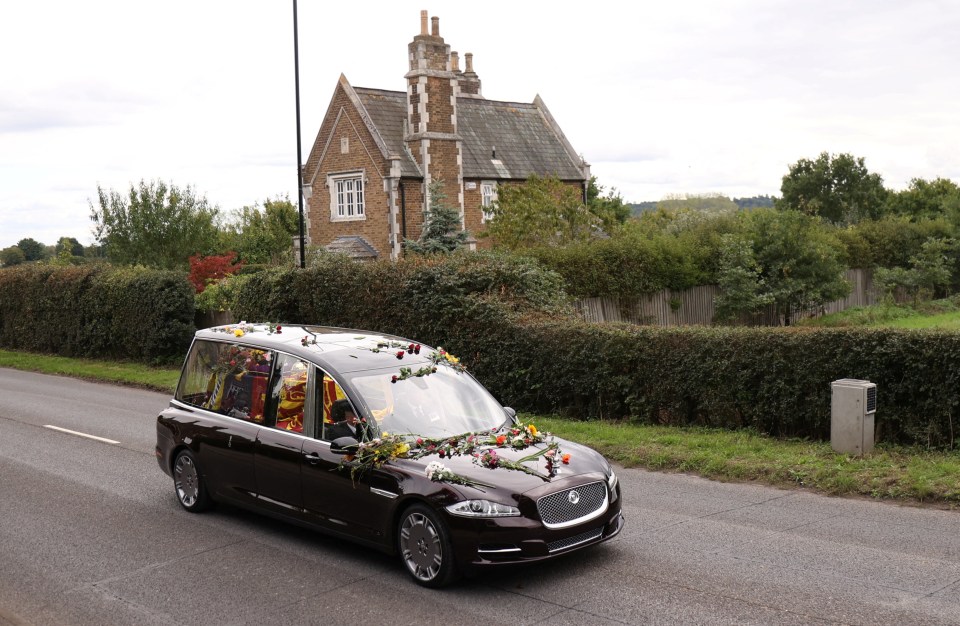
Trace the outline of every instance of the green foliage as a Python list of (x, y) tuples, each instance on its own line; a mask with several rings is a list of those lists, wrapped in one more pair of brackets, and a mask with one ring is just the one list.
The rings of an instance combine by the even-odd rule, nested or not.
[(763, 274), (763, 269), (757, 261), (751, 243), (740, 236), (730, 234), (723, 236), (723, 244), (721, 249), (719, 283), (722, 293), (716, 300), (716, 319), (727, 320), (735, 318), (744, 313), (754, 313), (773, 302), (773, 294), (768, 290)]
[(191, 187), (181, 188), (158, 181), (142, 182), (137, 186), (131, 185), (127, 198), (112, 190), (106, 191), (98, 186), (98, 205), (90, 204), (90, 215), (95, 225), (94, 234), (97, 242), (105, 247), (107, 257), (112, 263), (172, 269), (186, 269), (189, 257), (195, 254), (210, 254), (216, 252), (219, 233), (216, 224), (219, 209), (209, 205), (205, 197), (196, 195)]
[(916, 304), (923, 300), (930, 300), (938, 293), (943, 294), (952, 281), (955, 262), (954, 258), (957, 248), (956, 242), (951, 239), (932, 238), (924, 242), (919, 253), (911, 258), (911, 265), (909, 269), (899, 267), (891, 268), (878, 268), (874, 273), (874, 284), (877, 290), (884, 295), (885, 300), (893, 302), (895, 290), (901, 290), (911, 297)]
[(565, 183), (555, 177), (541, 177), (532, 174), (523, 185), (501, 185), (498, 189), (498, 199), (491, 208), (492, 218), (484, 234), (493, 237), (495, 246), (503, 249), (514, 250), (542, 245), (556, 246), (585, 241), (594, 237), (603, 229), (605, 216), (594, 213), (593, 208), (604, 210), (608, 203), (597, 203), (592, 207), (583, 203), (583, 189)]
[(794, 210), (810, 215), (819, 216), (836, 224), (852, 224), (864, 219), (875, 219), (881, 216), (888, 192), (884, 187), (882, 177), (878, 174), (868, 172), (863, 159), (844, 153), (834, 156), (824, 151), (816, 160), (801, 159), (789, 168), (789, 173), (783, 177), (781, 188), (782, 197), (776, 202), (777, 209)]
[(592, 213), (600, 217), (604, 225), (604, 230), (609, 233), (615, 231), (618, 226), (624, 223), (631, 215), (631, 206), (625, 202), (615, 188), (611, 188), (607, 194), (603, 195), (604, 187), (597, 184), (595, 175), (589, 179), (587, 190), (587, 205)]
[(733, 198), (733, 202), (741, 209), (764, 208), (770, 208), (774, 206), (775, 202), (775, 198), (767, 195), (762, 195), (758, 196), (754, 196), (741, 198)]
[(0, 271), (0, 345), (8, 348), (68, 356), (109, 357), (147, 361), (170, 361), (181, 359), (193, 333), (193, 289), (182, 274), (139, 267), (120, 268), (98, 265), (58, 267), (51, 265), (26, 265)]
[[(840, 262), (843, 246), (830, 230), (822, 225), (819, 220), (794, 211), (778, 211), (770, 209), (758, 209), (740, 216), (745, 228), (738, 241), (727, 239), (727, 253), (723, 258), (720, 270), (720, 284), (733, 287), (735, 292), (722, 294), (717, 299), (718, 310), (729, 318), (740, 312), (752, 312), (763, 302), (773, 302), (785, 325), (789, 325), (794, 311), (820, 305), (845, 296), (850, 292), (850, 286), (843, 277), (844, 265)], [(746, 283), (752, 278), (754, 282), (754, 290), (746, 290)], [(744, 251), (747, 244), (750, 252)]]
[(17, 246), (12, 246), (0, 250), (0, 264), (4, 267), (11, 267), (26, 262), (26, 256), (21, 248)]
[(911, 219), (905, 216), (890, 215), (877, 220), (867, 220), (837, 231), (837, 235), (844, 243), (847, 250), (845, 260), (849, 267), (870, 268), (868, 267), (907, 268), (911, 267), (911, 259), (919, 253), (923, 244), (931, 238), (951, 238), (955, 236), (955, 228), (949, 221), (943, 218), (930, 219), (926, 218)]
[(419, 240), (404, 240), (403, 245), (405, 250), (418, 254), (447, 254), (455, 251), (465, 246), (470, 233), (462, 228), (462, 221), (458, 208), (448, 204), (442, 180), (434, 180), (428, 187), (429, 209), (425, 210), (423, 226)]
[(61, 237), (55, 247), (55, 253), (58, 257), (63, 255), (80, 257), (84, 256), (84, 248), (75, 237)]
[(245, 206), (234, 213), (233, 220), (225, 226), (221, 247), (224, 250), (236, 250), (241, 260), (248, 263), (276, 265), (293, 261), (293, 237), (299, 235), (299, 209), (286, 197), (273, 199), (267, 198), (262, 205)]
[(684, 209), (676, 211), (648, 211), (641, 218), (627, 221), (612, 238), (596, 238), (585, 242), (559, 247), (537, 247), (524, 250), (523, 254), (536, 258), (544, 266), (564, 276), (568, 293), (577, 298), (606, 296), (637, 297), (664, 289), (683, 290), (697, 285), (714, 283), (716, 279), (721, 238), (725, 234), (740, 229), (735, 213), (713, 212)]
[(45, 258), (45, 250), (43, 244), (31, 238), (23, 238), (17, 243), (17, 247), (23, 252), (26, 261), (37, 261)]
[(196, 295), (195, 300), (196, 310), (200, 313), (230, 311), (240, 308), (239, 294), (246, 282), (250, 280), (254, 274), (240, 274), (226, 277), (208, 284), (204, 290)]
[(949, 219), (955, 224), (960, 223), (960, 187), (949, 179), (937, 178), (932, 181), (928, 181), (918, 178), (913, 178), (906, 190), (890, 193), (887, 202), (887, 211), (897, 215), (907, 216), (912, 219), (934, 219), (944, 217)]
[(739, 209), (738, 205), (727, 197), (718, 193), (708, 193), (704, 194), (668, 194), (664, 199), (657, 203), (657, 208), (666, 211), (674, 211), (684, 209), (696, 211), (719, 211), (734, 212)]

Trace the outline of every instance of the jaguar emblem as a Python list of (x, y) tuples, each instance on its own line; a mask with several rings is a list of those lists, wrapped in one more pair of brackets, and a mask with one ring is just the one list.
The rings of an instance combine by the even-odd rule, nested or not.
[(568, 499), (571, 505), (576, 505), (580, 500), (580, 495), (578, 491), (572, 490), (568, 495)]

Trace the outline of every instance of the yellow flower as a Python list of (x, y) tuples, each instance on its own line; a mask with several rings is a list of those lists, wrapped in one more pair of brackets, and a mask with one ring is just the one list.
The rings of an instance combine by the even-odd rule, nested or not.
[(244, 335), (244, 331), (242, 329), (238, 328), (233, 330), (233, 334), (237, 337), (241, 337)]
[(405, 443), (398, 446), (396, 450), (395, 456), (401, 456), (407, 453), (410, 448), (408, 444)]
[(527, 426), (528, 433), (529, 432), (532, 436), (536, 436), (538, 431), (536, 427), (532, 424), (531, 424)]
[(455, 363), (453, 364), (459, 363), (459, 359), (451, 354), (448, 353), (445, 355), (447, 360), (451, 363)]

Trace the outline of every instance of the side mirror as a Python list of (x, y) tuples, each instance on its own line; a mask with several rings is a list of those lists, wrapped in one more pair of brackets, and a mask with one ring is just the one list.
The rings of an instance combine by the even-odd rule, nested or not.
[(359, 442), (355, 439), (348, 436), (335, 439), (331, 443), (331, 452), (335, 454), (342, 455), (350, 454), (355, 452), (359, 446)]
[(513, 421), (516, 417), (516, 412), (513, 408), (509, 407), (503, 407), (503, 409), (506, 415)]

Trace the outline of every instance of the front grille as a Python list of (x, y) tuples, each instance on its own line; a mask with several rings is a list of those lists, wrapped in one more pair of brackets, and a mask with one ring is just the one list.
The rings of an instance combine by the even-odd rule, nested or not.
[(560, 528), (574, 525), (601, 515), (607, 508), (608, 503), (605, 482), (595, 482), (547, 495), (537, 500), (537, 508), (544, 525), (549, 528)]
[(602, 536), (603, 527), (589, 531), (564, 539), (548, 543), (548, 549), (551, 553), (576, 546), (596, 539)]

